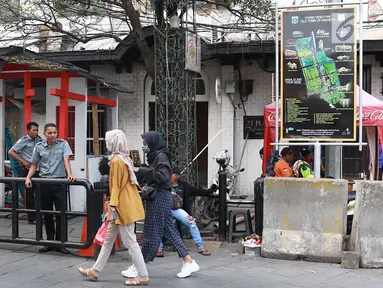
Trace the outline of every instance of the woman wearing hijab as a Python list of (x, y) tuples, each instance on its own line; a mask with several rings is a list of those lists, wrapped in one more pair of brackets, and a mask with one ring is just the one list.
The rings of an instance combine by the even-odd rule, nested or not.
[[(179, 254), (183, 259), (183, 265), (180, 273), (176, 274), (178, 278), (185, 278), (198, 271), (200, 266), (190, 257), (178, 232), (175, 228), (172, 215), (172, 210), (173, 202), (171, 192), (172, 187), (171, 182), (172, 173), (171, 164), (171, 157), (164, 140), (158, 132), (154, 131), (150, 131), (142, 135), (143, 141), (143, 149), (147, 156), (149, 167), (144, 167), (136, 168), (136, 173), (137, 177), (145, 178), (148, 183), (148, 185), (156, 189), (156, 194), (155, 199), (146, 202), (146, 213), (144, 227), (144, 240), (142, 248), (143, 257), (146, 263), (152, 261), (156, 258), (158, 249), (163, 236), (168, 239), (177, 250)], [(129, 278), (136, 277), (138, 268), (134, 264), (121, 272), (123, 276)]]
[(120, 234), (123, 244), (129, 251), (137, 271), (137, 275), (131, 279), (125, 282), (125, 286), (136, 286), (147, 285), (149, 281), (148, 273), (146, 267), (139, 245), (136, 240), (135, 230), (135, 222), (144, 219), (144, 211), (141, 199), (136, 185), (138, 184), (134, 171), (133, 163), (128, 154), (129, 151), (126, 137), (121, 130), (114, 130), (106, 132), (105, 138), (107, 150), (111, 152), (110, 161), (110, 175), (109, 179), (110, 195), (109, 210), (103, 221), (109, 222), (108, 227), (107, 236), (101, 250), (96, 262), (91, 269), (78, 268), (79, 272), (93, 281), (97, 281), (100, 273), (104, 268), (112, 250), (117, 235)]

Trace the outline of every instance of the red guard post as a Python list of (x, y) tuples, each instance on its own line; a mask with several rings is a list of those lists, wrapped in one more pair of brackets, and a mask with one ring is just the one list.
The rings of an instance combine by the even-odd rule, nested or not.
[(60, 115), (59, 134), (59, 138), (62, 139), (66, 139), (67, 137), (67, 133), (68, 113), (68, 104), (69, 84), (69, 76), (68, 72), (64, 72), (61, 77), (61, 91), (64, 92), (60, 96)]
[(30, 72), (25, 72), (24, 75), (24, 127), (25, 131), (27, 131), (27, 127), (26, 127), (29, 122), (31, 122), (32, 106), (31, 100), (32, 101), (31, 97), (35, 95), (35, 92), (33, 88), (32, 90), (31, 83), (31, 76)]

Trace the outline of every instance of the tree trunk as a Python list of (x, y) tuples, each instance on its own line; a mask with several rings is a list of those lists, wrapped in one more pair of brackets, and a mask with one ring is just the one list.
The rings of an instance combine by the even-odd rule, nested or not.
[(144, 61), (144, 65), (149, 75), (155, 81), (155, 61), (154, 52), (149, 46), (143, 34), (142, 26), (140, 21), (139, 14), (135, 9), (133, 5), (132, 0), (122, 0), (125, 8), (126, 13), (129, 19), (133, 29), (133, 35), (134, 35), (137, 47), (139, 50)]

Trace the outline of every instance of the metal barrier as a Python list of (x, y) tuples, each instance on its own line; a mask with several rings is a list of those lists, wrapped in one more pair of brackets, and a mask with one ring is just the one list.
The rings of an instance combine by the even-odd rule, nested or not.
[[(12, 208), (0, 208), (0, 212), (12, 212), (12, 236), (0, 236), (0, 242), (45, 246), (50, 246), (54, 248), (67, 248), (84, 249), (90, 247), (100, 225), (102, 210), (102, 192), (94, 190), (92, 185), (89, 181), (82, 179), (77, 179), (74, 183), (65, 179), (32, 178), (33, 185), (35, 185), (35, 209), (23, 209), (18, 208), (18, 193), (12, 193)], [(49, 184), (56, 185), (61, 185), (61, 211), (41, 210), (41, 184), (45, 185)], [(87, 228), (87, 238), (85, 242), (71, 242), (67, 241), (68, 224), (67, 220), (67, 216), (78, 216), (87, 217), (88, 221)], [(86, 191), (86, 196), (87, 212), (79, 212), (67, 211), (67, 186), (83, 186)], [(44, 240), (42, 236), (42, 214), (60, 215), (61, 225), (61, 240)], [(19, 237), (19, 213), (36, 212), (36, 235), (35, 239)], [(0, 177), (0, 183), (8, 184), (12, 184), (12, 191), (17, 191), (17, 183), (25, 183), (25, 178), (17, 177)]]
[(255, 220), (256, 218), (255, 225), (255, 233), (260, 236), (262, 237), (263, 229), (263, 209), (264, 201), (263, 197), (264, 189), (264, 177), (260, 177), (254, 181), (254, 192), (255, 212)]

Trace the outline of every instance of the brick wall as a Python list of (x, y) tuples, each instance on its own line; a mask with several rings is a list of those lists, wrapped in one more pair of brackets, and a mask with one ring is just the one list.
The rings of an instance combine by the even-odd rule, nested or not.
[[(201, 74), (205, 82), (207, 97), (209, 104), (208, 127), (209, 141), (213, 138), (222, 127), (224, 131), (211, 144), (208, 149), (208, 182), (218, 170), (218, 166), (213, 158), (215, 153), (223, 149), (228, 149), (232, 156), (232, 164), (237, 168), (245, 168), (244, 172), (239, 174), (237, 189), (237, 194), (253, 194), (253, 182), (261, 173), (261, 161), (259, 157), (259, 151), (263, 146), (263, 140), (248, 140), (246, 146), (243, 134), (243, 121), (244, 111), (238, 93), (234, 95), (235, 109), (224, 92), (221, 106), (216, 104), (215, 93), (215, 79), (220, 76), (223, 93), (226, 80), (237, 78), (233, 66), (221, 66), (217, 60), (204, 61)], [(142, 155), (141, 147), (142, 141), (140, 135), (145, 131), (144, 119), (145, 93), (151, 90), (144, 87), (150, 82), (146, 80), (146, 72), (142, 64), (134, 63), (132, 73), (125, 73), (117, 74), (112, 65), (92, 66), (90, 71), (95, 74), (109, 78), (132, 90), (134, 94), (117, 93), (119, 98), (119, 128), (126, 133), (130, 142), (131, 149), (138, 149)], [(242, 80), (253, 79), (253, 92), (245, 103), (246, 112), (248, 116), (263, 115), (264, 106), (271, 103), (272, 75), (261, 70), (256, 62), (250, 63), (241, 63)], [(381, 79), (383, 68), (375, 60), (375, 56), (365, 56), (365, 64), (372, 64), (372, 95), (383, 100)], [(244, 148), (243, 160), (240, 166), (240, 158)]]
[[(130, 149), (135, 150), (139, 150), (141, 154), (141, 160), (143, 156), (141, 151), (142, 143), (141, 135), (144, 133), (144, 84), (146, 72), (143, 66), (138, 63), (134, 63), (132, 69), (133, 73), (126, 73), (124, 70), (121, 74), (117, 74), (113, 65), (103, 65), (91, 66), (91, 73), (111, 79), (134, 92), (133, 94), (128, 94), (117, 92), (116, 93), (118, 97), (118, 115), (119, 119), (118, 128), (125, 132), (129, 141)], [(108, 128), (112, 125), (109, 123)]]
[(383, 68), (380, 64), (380, 62), (376, 61), (376, 59), (375, 55), (368, 55), (364, 57), (364, 64), (372, 65), (371, 66), (371, 79), (372, 77), (371, 84), (371, 95), (375, 96), (381, 100), (383, 100), (383, 96), (382, 93), (383, 89), (382, 85), (382, 81), (381, 77), (383, 76)]
[[(217, 77), (221, 78), (223, 93), (225, 86), (226, 80), (233, 80), (235, 74), (233, 66), (222, 66), (215, 60), (204, 62), (204, 67), (201, 74), (205, 81), (206, 90), (209, 107), (208, 123), (209, 129), (209, 140), (213, 138), (221, 128), (225, 129), (208, 148), (209, 169), (208, 176), (209, 182), (216, 172), (218, 167), (213, 157), (220, 149), (228, 149), (232, 156), (232, 165), (238, 167), (245, 142), (243, 138), (243, 119), (244, 113), (242, 107), (238, 108), (240, 101), (238, 94), (234, 95), (236, 110), (224, 92), (221, 105), (216, 105), (215, 92), (215, 81)], [(132, 149), (138, 149), (142, 155), (141, 147), (142, 141), (140, 136), (144, 131), (144, 108), (145, 98), (144, 91), (146, 72), (142, 64), (134, 63), (132, 73), (125, 73), (117, 74), (112, 65), (91, 66), (91, 73), (109, 78), (132, 90), (133, 94), (118, 93), (119, 103), (118, 113), (119, 117), (119, 129), (123, 130), (127, 135)], [(271, 74), (265, 73), (255, 64), (242, 66), (243, 79), (254, 79), (254, 94), (249, 96), (249, 100), (244, 104), (248, 115), (263, 115), (263, 107), (270, 102), (271, 88)], [(261, 174), (261, 163), (258, 152), (263, 144), (263, 140), (248, 140), (244, 154), (244, 159), (241, 167), (245, 168), (245, 172), (240, 175), (237, 185), (238, 194), (252, 194), (252, 182)]]

